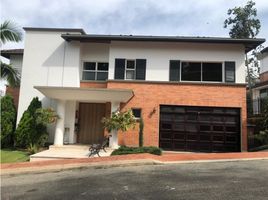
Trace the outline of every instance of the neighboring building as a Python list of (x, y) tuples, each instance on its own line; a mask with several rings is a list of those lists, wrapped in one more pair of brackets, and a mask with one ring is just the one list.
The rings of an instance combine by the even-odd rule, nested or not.
[(263, 112), (263, 109), (264, 103), (268, 97), (268, 47), (267, 47), (261, 51), (261, 55), (259, 56), (260, 64), (260, 78), (259, 76), (260, 81), (254, 86), (253, 91), (253, 114), (259, 114)]
[[(1, 56), (5, 57), (5, 58), (9, 59), (10, 63), (10, 65), (14, 68), (21, 74), (22, 70), (23, 54), (23, 49), (10, 49), (8, 50), (1, 50)], [(7, 85), (6, 84), (6, 89), (5, 93), (10, 95), (13, 96), (14, 99), (14, 103), (17, 109), (18, 109), (19, 95), (20, 88), (18, 87), (11, 87)]]
[[(62, 145), (66, 143), (81, 143), (90, 144), (99, 142), (104, 136), (103, 126), (101, 122), (102, 117), (108, 116), (114, 111), (132, 109), (137, 118), (142, 116), (144, 120), (144, 146), (159, 146), (165, 150), (222, 152), (231, 151), (247, 151), (246, 92), (244, 58), (246, 53), (264, 42), (264, 39), (240, 39), (200, 37), (156, 36), (108, 35), (88, 35), (81, 29), (24, 28), (26, 32), (20, 98), (18, 116), (18, 122), (34, 96), (38, 96), (42, 101), (44, 107), (53, 106), (56, 110), (60, 117), (55, 127), (50, 127), (50, 141), (57, 145)], [(119, 145), (138, 146), (138, 124), (135, 129), (119, 135)]]

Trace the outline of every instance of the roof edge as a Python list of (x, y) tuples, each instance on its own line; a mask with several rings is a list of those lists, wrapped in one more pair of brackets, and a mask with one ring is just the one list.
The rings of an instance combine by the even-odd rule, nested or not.
[(54, 28), (38, 27), (24, 27), (22, 28), (26, 31), (48, 31), (63, 32), (79, 32), (84, 35), (87, 33), (81, 28)]

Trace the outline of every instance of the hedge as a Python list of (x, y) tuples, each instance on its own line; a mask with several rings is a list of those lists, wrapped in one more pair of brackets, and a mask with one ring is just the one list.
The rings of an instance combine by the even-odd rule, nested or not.
[(133, 154), (148, 153), (156, 155), (161, 155), (162, 153), (162, 149), (159, 149), (161, 148), (150, 146), (152, 147), (133, 147), (121, 146), (120, 148), (113, 151), (111, 155), (113, 156), (114, 155), (118, 155)]

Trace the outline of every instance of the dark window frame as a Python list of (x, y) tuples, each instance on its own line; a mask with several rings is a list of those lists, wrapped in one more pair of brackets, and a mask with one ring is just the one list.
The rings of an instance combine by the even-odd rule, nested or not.
[[(184, 82), (196, 82), (213, 83), (224, 83), (225, 81), (225, 68), (224, 61), (199, 61), (183, 60), (178, 60), (178, 59), (176, 60), (180, 61), (179, 78), (179, 80), (177, 81)], [(221, 81), (204, 81), (203, 78), (203, 63), (214, 63), (221, 64)], [(186, 63), (184, 62), (195, 63), (200, 63), (201, 67), (200, 74), (200, 81), (198, 80), (199, 81), (187, 80), (182, 80), (182, 73), (183, 63)], [(173, 59), (169, 61), (173, 61), (176, 59)], [(169, 72), (170, 74), (170, 71)]]
[[(136, 120), (139, 120), (142, 116), (142, 108), (134, 107), (132, 108), (131, 109), (133, 114)], [(139, 110), (140, 114), (140, 117), (136, 117), (134, 114), (133, 110)]]
[[(82, 75), (81, 80), (84, 81), (106, 81), (104, 80), (98, 80), (98, 74), (105, 73), (107, 73), (107, 79), (105, 80), (108, 80), (109, 74), (109, 62), (101, 61), (83, 61), (82, 64)], [(85, 63), (95, 63), (95, 70), (86, 70), (84, 69)], [(84, 72), (90, 72), (95, 73), (94, 78), (95, 76), (94, 80), (92, 79), (84, 79)], [(98, 67), (100, 63), (102, 63), (107, 64), (108, 68), (107, 70), (99, 70)]]

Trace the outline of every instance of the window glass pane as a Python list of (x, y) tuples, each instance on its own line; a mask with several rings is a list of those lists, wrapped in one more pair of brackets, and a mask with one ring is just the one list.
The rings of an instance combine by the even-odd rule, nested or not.
[(85, 72), (84, 70), (83, 75), (83, 80), (95, 80), (95, 72)]
[(132, 112), (135, 117), (136, 118), (140, 118), (141, 116), (141, 109), (137, 108), (132, 108)]
[(98, 70), (103, 71), (108, 71), (108, 63), (98, 63)]
[(188, 81), (201, 81), (201, 63), (191, 62), (182, 62), (182, 69), (181, 80)]
[(260, 98), (264, 98), (268, 96), (268, 89), (264, 88), (266, 89), (261, 89), (260, 92)]
[(127, 60), (127, 69), (135, 69), (135, 61), (133, 60)]
[(108, 78), (108, 72), (97, 72), (97, 80), (107, 80)]
[(135, 71), (133, 70), (126, 70), (126, 79), (134, 79)]
[(202, 66), (202, 80), (205, 81), (222, 82), (222, 64), (220, 63), (203, 63)]
[(96, 63), (94, 62), (85, 62), (84, 65), (84, 70), (95, 70), (96, 68)]

